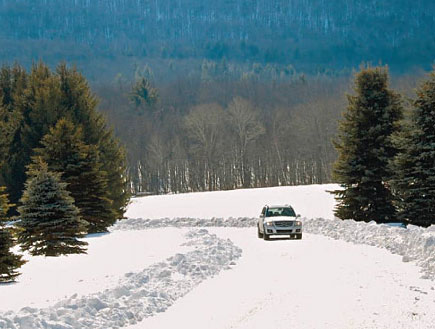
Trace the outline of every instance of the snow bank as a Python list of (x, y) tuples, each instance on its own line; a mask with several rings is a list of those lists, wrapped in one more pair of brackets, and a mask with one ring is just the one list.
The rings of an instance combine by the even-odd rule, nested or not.
[(16, 329), (15, 328), (27, 329), (45, 328), (54, 329), (99, 328), (103, 329), (120, 327), (139, 322), (144, 318), (166, 310), (174, 301), (183, 296), (201, 282), (234, 264), (234, 260), (241, 256), (241, 249), (237, 247), (229, 240), (223, 240), (203, 229), (190, 231), (186, 236), (187, 240), (185, 244), (194, 249), (184, 254), (178, 254), (137, 273), (128, 273), (121, 279), (116, 287), (86, 296), (80, 296), (74, 295), (48, 308), (36, 308), (26, 307), (17, 312), (0, 313), (0, 328)]
[(256, 218), (245, 217), (235, 218), (232, 217), (228, 218), (210, 218), (212, 219), (196, 218), (184, 217), (182, 218), (168, 218), (154, 219), (130, 218), (119, 221), (111, 228), (114, 230), (142, 230), (150, 228), (177, 227), (237, 227), (241, 228), (248, 227), (256, 226)]
[[(435, 280), (435, 225), (426, 229), (410, 225), (407, 229), (382, 225), (378, 225), (374, 222), (370, 223), (358, 222), (351, 220), (344, 221), (318, 218), (314, 219), (303, 218), (304, 232), (322, 235), (358, 244), (364, 244), (377, 247), (384, 248), (395, 254), (401, 255), (404, 262), (414, 261), (422, 268), (423, 278), (428, 279)], [(121, 221), (116, 224), (115, 229), (122, 230), (131, 230), (172, 226), (179, 227), (251, 227), (255, 226), (257, 222), (257, 218), (242, 217), (240, 218), (229, 218), (225, 219), (221, 218), (203, 219), (199, 218), (149, 219), (133, 218)]]
[(364, 244), (387, 249), (394, 254), (401, 255), (404, 262), (415, 261), (417, 265), (422, 268), (422, 278), (427, 279), (435, 280), (435, 226), (432, 226), (427, 229), (411, 225), (407, 228), (393, 227), (386, 225), (379, 225), (373, 222), (367, 223), (350, 220), (343, 221), (339, 220), (311, 219), (304, 222), (305, 231), (316, 234), (321, 234), (336, 239), (343, 240), (357, 244)]

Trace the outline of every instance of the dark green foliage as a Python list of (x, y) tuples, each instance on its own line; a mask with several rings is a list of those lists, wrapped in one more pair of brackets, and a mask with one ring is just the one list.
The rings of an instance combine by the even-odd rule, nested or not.
[(130, 199), (129, 184), (129, 180), (127, 174), (126, 154), (124, 149), (114, 137), (112, 131), (107, 129), (105, 125), (105, 121), (101, 119), (99, 122), (103, 135), (98, 145), (99, 157), (99, 165), (101, 165), (101, 170), (105, 172), (105, 177), (107, 181), (107, 186), (106, 191), (111, 204), (111, 211), (106, 214), (112, 218), (108, 222), (115, 222), (115, 220), (124, 218), (123, 217)]
[(394, 189), (398, 196), (397, 201), (398, 210), (400, 219), (408, 223), (421, 226), (429, 226), (435, 224), (435, 72), (432, 72), (428, 80), (423, 83), (417, 91), (417, 98), (413, 103), (413, 110), (409, 122), (405, 123), (405, 127), (401, 133), (396, 135), (394, 141), (400, 151), (392, 163), (392, 167), (395, 173), (392, 183)]
[(20, 221), (18, 225), (21, 229), (18, 235), (18, 240), (23, 250), (27, 250), (33, 255), (58, 256), (64, 254), (73, 254), (86, 253), (85, 247), (87, 243), (77, 239), (83, 237), (86, 230), (87, 223), (80, 218), (78, 208), (74, 205), (74, 201), (66, 190), (66, 183), (61, 182), (60, 174), (49, 171), (46, 163), (40, 161), (39, 167), (35, 167), (28, 173), (29, 177), (26, 183), (26, 189), (21, 200), (22, 205), (18, 208), (20, 215)]
[[(10, 67), (3, 67), (0, 74), (0, 137), (7, 136), (0, 144), (0, 151), (4, 151), (4, 158), (0, 158), (4, 163), (0, 171), (0, 182), (4, 182), (11, 196), (11, 200), (16, 203), (21, 196), (26, 178), (26, 168), (30, 163), (35, 148), (40, 148), (42, 139), (60, 119), (65, 118), (77, 127), (81, 127), (83, 133), (80, 138), (85, 145), (95, 146), (94, 155), (88, 155), (87, 162), (95, 162), (96, 171), (102, 171), (98, 175), (107, 176), (102, 181), (100, 189), (106, 184), (109, 192), (102, 193), (105, 206), (110, 203), (110, 208), (106, 215), (111, 217), (108, 222), (113, 222), (117, 219), (122, 217), (129, 197), (126, 191), (127, 187), (125, 173), (125, 156), (101, 114), (96, 111), (97, 101), (86, 80), (75, 68), (69, 68), (63, 63), (53, 72), (43, 63), (33, 64), (30, 74), (18, 66)], [(57, 164), (55, 170), (63, 172), (62, 164)]]
[[(6, 164), (6, 160), (8, 157), (9, 148), (13, 141), (16, 132), (19, 127), (21, 119), (21, 116), (19, 112), (15, 107), (19, 97), (17, 93), (21, 93), (25, 85), (25, 72), (22, 71), (20, 67), (16, 66), (10, 68), (4, 67), (0, 68), (0, 169)], [(2, 179), (0, 175), (0, 183)]]
[(0, 71), (0, 110), (2, 113), (0, 118), (1, 134), (2, 141), (0, 141), (2, 154), (0, 156), (2, 164), (0, 168), (0, 180), (7, 188), (10, 199), (15, 204), (21, 195), (22, 183), (25, 179), (24, 166), (24, 156), (25, 152), (22, 146), (20, 135), (24, 121), (23, 112), (20, 108), (24, 102), (24, 90), (26, 89), (28, 77), (24, 69), (17, 65), (13, 67), (2, 67)]
[(111, 207), (110, 211), (106, 214), (107, 218), (112, 217), (108, 222), (112, 222), (123, 217), (126, 205), (128, 204), (130, 196), (128, 192), (128, 180), (126, 176), (126, 159), (124, 150), (114, 136), (112, 130), (107, 127), (106, 121), (102, 115), (96, 111), (98, 102), (95, 96), (91, 91), (86, 79), (75, 69), (68, 69), (65, 64), (61, 64), (57, 69), (57, 73), (60, 77), (62, 94), (61, 102), (64, 108), (64, 117), (68, 119), (77, 126), (82, 127), (83, 135), (83, 142), (88, 145), (95, 145), (98, 152), (97, 156), (93, 157), (94, 161), (98, 161), (97, 167), (104, 171), (107, 179), (107, 189)]
[[(0, 168), (2, 168), (6, 165), (6, 161), (8, 158), (8, 153), (10, 146), (13, 141), (14, 137), (20, 123), (20, 116), (18, 111), (9, 111), (6, 106), (2, 105), (1, 98), (0, 101)], [(1, 179), (5, 178), (0, 176), (0, 183), (3, 183)]]
[(335, 181), (340, 184), (343, 189), (334, 191), (338, 204), (335, 211), (336, 216), (343, 219), (353, 219), (359, 221), (375, 221), (381, 223), (395, 220), (395, 211), (391, 192), (387, 183), (392, 174), (388, 166), (389, 160), (393, 158), (397, 151), (391, 141), (391, 135), (398, 130), (398, 122), (402, 117), (402, 110), (400, 97), (388, 88), (388, 71), (384, 68), (370, 68), (363, 70), (356, 75), (355, 82), (355, 96), (348, 96), (349, 104), (340, 124), (338, 137), (335, 146), (339, 154), (338, 159), (334, 165), (333, 173)]
[(83, 134), (81, 129), (75, 127), (69, 120), (61, 119), (41, 141), (42, 147), (35, 149), (35, 155), (33, 158), (33, 162), (30, 167), (31, 169), (38, 166), (41, 159), (47, 163), (50, 171), (60, 172), (62, 180), (68, 184), (67, 189), (73, 198), (82, 218), (88, 222), (88, 232), (105, 232), (107, 227), (113, 224), (118, 217), (112, 208), (112, 203), (109, 197), (107, 174), (102, 167), (97, 147), (93, 145), (86, 145), (83, 141)]
[(7, 196), (4, 192), (5, 188), (0, 186), (0, 282), (7, 282), (14, 281), (19, 274), (17, 270), (26, 262), (21, 259), (21, 256), (13, 254), (10, 250), (13, 247), (14, 243), (12, 235), (10, 229), (6, 228), (5, 226), (7, 219), (7, 213), (10, 206)]
[(99, 153), (96, 146), (89, 146), (86, 156), (83, 162), (82, 171), (77, 182), (77, 194), (76, 205), (78, 206), (83, 217), (89, 224), (88, 232), (91, 233), (102, 232), (106, 232), (108, 227), (114, 224), (118, 218), (112, 207), (112, 202), (109, 198), (108, 182), (106, 172), (101, 170), (102, 166), (99, 157)]
[(142, 110), (145, 108), (152, 108), (157, 102), (159, 98), (158, 92), (156, 88), (152, 87), (152, 86), (148, 79), (144, 77), (140, 77), (133, 86), (129, 96), (130, 101), (133, 103), (136, 109), (141, 108)]

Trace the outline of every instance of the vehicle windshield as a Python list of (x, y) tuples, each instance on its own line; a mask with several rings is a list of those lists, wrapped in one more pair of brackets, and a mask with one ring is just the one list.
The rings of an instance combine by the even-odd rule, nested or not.
[(292, 207), (277, 207), (275, 208), (269, 208), (266, 213), (266, 217), (285, 216), (296, 217), (296, 215)]

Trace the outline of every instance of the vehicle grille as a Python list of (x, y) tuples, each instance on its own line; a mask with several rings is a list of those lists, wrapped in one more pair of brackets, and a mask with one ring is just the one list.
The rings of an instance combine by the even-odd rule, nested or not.
[(293, 233), (293, 230), (289, 229), (291, 230), (278, 230), (276, 231), (278, 235), (279, 234), (288, 234)]
[(291, 221), (278, 221), (274, 222), (275, 226), (278, 227), (289, 227), (293, 226), (293, 222)]

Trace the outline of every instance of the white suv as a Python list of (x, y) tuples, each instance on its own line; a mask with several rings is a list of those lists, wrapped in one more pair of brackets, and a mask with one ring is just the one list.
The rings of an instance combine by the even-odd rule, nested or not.
[(297, 239), (302, 239), (302, 222), (297, 219), (301, 216), (295, 214), (295, 210), (289, 205), (266, 206), (263, 209), (260, 216), (257, 227), (258, 231), (258, 237), (268, 241), (271, 235), (288, 235), (292, 238)]

